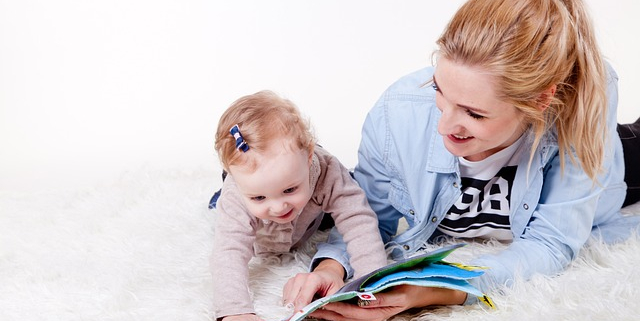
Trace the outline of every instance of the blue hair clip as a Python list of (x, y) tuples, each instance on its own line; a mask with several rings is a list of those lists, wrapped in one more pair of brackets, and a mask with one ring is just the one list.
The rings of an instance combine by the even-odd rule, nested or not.
[(230, 130), (230, 134), (235, 138), (236, 144), (236, 149), (242, 151), (242, 152), (246, 152), (249, 150), (249, 146), (245, 140), (244, 139), (241, 133), (240, 132), (239, 127), (236, 123)]

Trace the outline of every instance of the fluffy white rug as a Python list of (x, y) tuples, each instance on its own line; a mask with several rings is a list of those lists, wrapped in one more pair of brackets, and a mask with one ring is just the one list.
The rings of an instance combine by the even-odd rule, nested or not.
[[(144, 171), (125, 175), (114, 183), (74, 192), (53, 191), (28, 194), (0, 193), (0, 320), (210, 320), (211, 280), (207, 265), (216, 214), (206, 208), (211, 193), (219, 186), (218, 174), (212, 171), (195, 171)], [(391, 320), (635, 320), (640, 317), (640, 306), (636, 302), (640, 294), (640, 239), (635, 237), (623, 243), (610, 246), (592, 242), (564, 274), (553, 277), (537, 277), (527, 282), (518, 281), (513, 289), (491, 294), (499, 309), (491, 312), (480, 306), (434, 308), (401, 315)], [(251, 261), (252, 287), (257, 311), (267, 320), (279, 320), (288, 313), (280, 305), (281, 287), (290, 276), (305, 269), (314, 248), (312, 241), (305, 248), (290, 256), (265, 262)], [(454, 252), (450, 259), (465, 262), (478, 253), (500, 250), (501, 244), (474, 244)], [(629, 214), (640, 214), (640, 203), (624, 209)], [(322, 233), (314, 237), (316, 241), (324, 237)]]

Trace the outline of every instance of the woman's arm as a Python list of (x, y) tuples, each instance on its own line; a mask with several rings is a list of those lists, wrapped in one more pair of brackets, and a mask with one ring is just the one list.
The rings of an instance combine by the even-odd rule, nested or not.
[(462, 304), (466, 298), (466, 293), (459, 291), (440, 288), (403, 285), (392, 288), (390, 291), (376, 294), (376, 300), (366, 301), (359, 301), (358, 306), (352, 304), (340, 302), (332, 303), (327, 305), (322, 309), (314, 311), (310, 316), (320, 319), (339, 321), (382, 321), (411, 308), (415, 308), (438, 305), (447, 305)]
[(384, 110), (383, 100), (382, 98), (367, 116), (362, 131), (362, 137), (358, 152), (358, 163), (355, 168), (354, 177), (367, 196), (368, 202), (378, 217), (378, 226), (384, 243), (388, 243), (397, 232), (398, 222), (402, 215), (396, 209), (392, 207), (388, 199), (391, 188), (391, 181), (385, 165), (385, 144), (387, 144), (386, 131), (387, 127)]
[[(624, 185), (621, 170), (621, 148), (613, 143), (614, 139), (610, 139), (605, 154), (602, 172), (595, 183), (588, 177), (579, 164), (566, 161), (563, 171), (557, 152), (552, 153), (547, 149), (549, 160), (544, 162), (545, 152), (537, 151), (527, 178), (531, 185), (517, 184), (513, 187), (527, 190), (518, 192), (530, 194), (539, 190), (539, 199), (525, 196), (522, 203), (511, 204), (514, 213), (511, 224), (515, 234), (513, 242), (503, 251), (494, 255), (486, 255), (475, 260), (470, 264), (490, 267), (482, 277), (471, 281), (479, 290), (486, 292), (498, 286), (509, 285), (516, 276), (527, 279), (536, 274), (554, 275), (564, 270), (569, 263), (575, 258), (591, 234), (593, 225), (619, 217), (620, 206), (624, 197)], [(607, 86), (608, 112), (607, 126), (609, 135), (615, 135), (617, 100), (617, 75), (609, 65)]]

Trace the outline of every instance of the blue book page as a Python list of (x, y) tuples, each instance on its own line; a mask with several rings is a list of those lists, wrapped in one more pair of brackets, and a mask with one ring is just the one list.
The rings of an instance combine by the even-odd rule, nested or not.
[(414, 285), (426, 287), (434, 287), (450, 289), (456, 290), (463, 291), (481, 298), (485, 295), (470, 284), (465, 280), (460, 280), (443, 277), (431, 277), (433, 278), (421, 279), (404, 279), (398, 280), (392, 283), (388, 283), (383, 285), (376, 289), (375, 293), (380, 292), (390, 287), (405, 284), (410, 285)]
[(380, 292), (382, 287), (388, 284), (392, 284), (396, 285), (404, 280), (413, 280), (437, 278), (444, 278), (454, 280), (466, 280), (477, 277), (483, 274), (483, 271), (462, 269), (456, 266), (445, 264), (435, 263), (428, 266), (406, 271), (400, 271), (383, 277), (366, 285), (361, 289), (366, 292)]
[(318, 299), (294, 313), (291, 317), (284, 319), (290, 321), (300, 321), (314, 311), (331, 302), (344, 301), (357, 297), (363, 294), (371, 294), (380, 292), (397, 285), (405, 284), (421, 286), (447, 288), (462, 291), (479, 297), (481, 301), (490, 307), (496, 308), (491, 299), (470, 284), (468, 280), (479, 276), (485, 273), (478, 267), (468, 266), (442, 261), (450, 252), (466, 244), (454, 244), (431, 252), (393, 263), (352, 281), (348, 283), (332, 295)]
[(464, 246), (467, 244), (461, 243), (446, 246), (430, 252), (415, 256), (402, 260), (393, 263), (373, 271), (359, 278), (353, 280), (343, 286), (337, 293), (356, 291), (360, 291), (365, 284), (373, 280), (378, 279), (399, 270), (408, 270), (415, 266), (425, 266), (442, 260), (456, 249)]

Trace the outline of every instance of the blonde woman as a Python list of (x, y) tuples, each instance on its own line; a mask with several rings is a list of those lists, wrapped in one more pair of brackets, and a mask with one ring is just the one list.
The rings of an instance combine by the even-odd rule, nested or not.
[[(516, 276), (528, 278), (537, 273), (553, 275), (565, 269), (593, 233), (609, 242), (625, 237), (639, 222), (624, 222), (620, 212), (626, 191), (622, 145), (616, 130), (617, 75), (604, 61), (596, 43), (591, 21), (582, 0), (469, 0), (458, 10), (438, 40), (435, 66), (425, 68), (401, 78), (386, 91), (369, 113), (364, 124), (355, 176), (378, 216), (380, 232), (394, 259), (410, 256), (430, 242), (441, 237), (459, 239), (493, 239), (510, 244), (503, 252), (479, 257), (470, 264), (489, 267), (485, 274), (471, 282), (486, 293), (500, 286), (509, 286)], [(315, 312), (314, 317), (330, 320), (384, 320), (407, 309), (432, 305), (471, 304), (476, 298), (459, 291), (411, 286), (399, 286), (360, 306), (336, 303)], [(309, 302), (314, 294), (326, 295), (339, 288), (352, 269), (339, 255), (345, 251), (335, 243), (320, 247), (316, 260), (319, 271), (299, 275), (284, 297), (299, 306)], [(399, 220), (404, 218), (409, 224), (408, 230), (396, 235)]]

